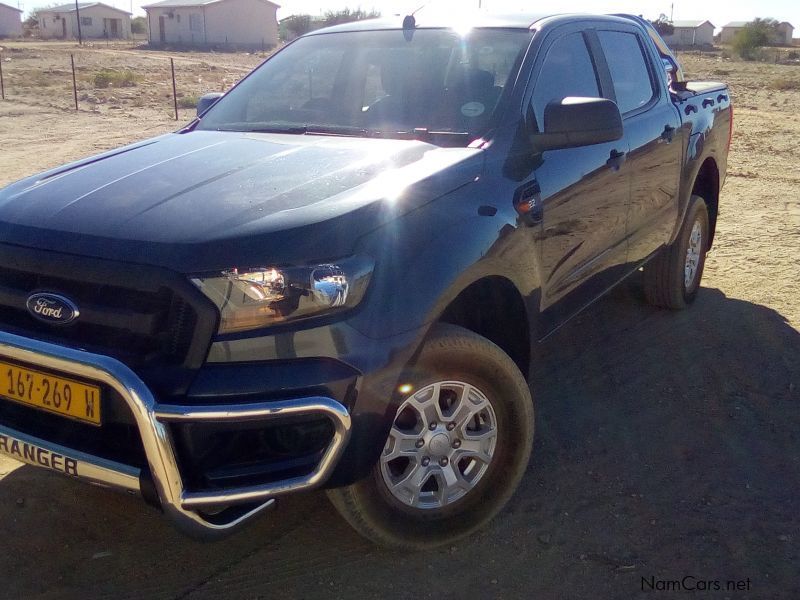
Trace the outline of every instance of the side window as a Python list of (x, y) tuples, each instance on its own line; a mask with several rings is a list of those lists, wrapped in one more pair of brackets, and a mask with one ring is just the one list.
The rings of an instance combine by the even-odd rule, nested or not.
[(615, 31), (598, 31), (599, 40), (607, 61), (614, 87), (617, 103), (622, 114), (627, 113), (649, 103), (653, 97), (655, 92), (647, 65), (646, 58), (638, 38), (635, 34)]
[(536, 121), (540, 130), (542, 129), (544, 110), (547, 104), (570, 96), (585, 97), (601, 97), (596, 71), (582, 33), (576, 32), (565, 36), (555, 42), (548, 51), (535, 84), (532, 99), (533, 110)]

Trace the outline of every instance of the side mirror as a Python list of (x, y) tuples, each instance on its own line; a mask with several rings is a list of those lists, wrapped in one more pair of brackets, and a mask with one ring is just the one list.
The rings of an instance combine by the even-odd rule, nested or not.
[(196, 109), (196, 113), (199, 118), (207, 110), (220, 98), (225, 94), (218, 92), (214, 92), (203, 95), (199, 98)]
[(531, 141), (539, 151), (585, 146), (615, 141), (623, 137), (622, 117), (615, 102), (601, 98), (567, 97), (562, 100), (549, 103), (544, 109), (544, 132), (532, 134)]

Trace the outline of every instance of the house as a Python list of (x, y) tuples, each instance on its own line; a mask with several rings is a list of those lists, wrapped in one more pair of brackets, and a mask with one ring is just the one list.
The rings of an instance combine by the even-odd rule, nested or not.
[(277, 4), (266, 0), (164, 0), (143, 7), (147, 14), (150, 44), (157, 45), (228, 46), (266, 49), (278, 45)]
[[(792, 37), (794, 28), (792, 24), (784, 21), (777, 24), (776, 28), (770, 38), (769, 43), (773, 45), (792, 45), (793, 41)], [(720, 40), (723, 43), (731, 43), (737, 33), (743, 29), (749, 22), (743, 21), (737, 21), (726, 24), (722, 29)]]
[(793, 44), (793, 34), (794, 28), (792, 24), (784, 21), (779, 23), (776, 27), (777, 40), (775, 41), (780, 45), (785, 45), (789, 46)]
[(713, 45), (713, 40), (715, 27), (709, 20), (679, 21), (679, 20), (672, 23), (674, 30), (672, 34), (663, 36), (665, 42), (669, 45), (673, 47), (700, 46)]
[(77, 9), (75, 3), (41, 9), (38, 13), (39, 27), (39, 36), (44, 39), (78, 39), (79, 35), (78, 17), (80, 20), (80, 34), (83, 39), (131, 39), (131, 15), (127, 12), (99, 2), (92, 3), (77, 3)]
[(22, 24), (21, 20), (22, 10), (2, 3), (0, 3), (0, 38), (5, 38), (18, 37), (22, 35)]

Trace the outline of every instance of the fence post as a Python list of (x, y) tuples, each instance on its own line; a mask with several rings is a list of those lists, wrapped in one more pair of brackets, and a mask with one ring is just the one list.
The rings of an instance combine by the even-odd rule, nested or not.
[(0, 53), (0, 99), (5, 100), (4, 83), (2, 67), (2, 53)]
[(76, 81), (75, 67), (74, 60), (74, 54), (70, 54), (71, 62), (72, 75), (73, 91), (75, 110), (78, 111), (79, 109), (78, 105), (78, 101)]
[(172, 81), (173, 97), (175, 116), (175, 120), (177, 121), (179, 120), (178, 109), (178, 105), (176, 91), (175, 71), (174, 66), (174, 59), (170, 58), (171, 71)]

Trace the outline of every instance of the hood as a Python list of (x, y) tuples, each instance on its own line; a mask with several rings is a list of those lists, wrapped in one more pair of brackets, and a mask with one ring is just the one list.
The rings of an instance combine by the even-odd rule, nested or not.
[(183, 134), (172, 134), (120, 149), (17, 182), (0, 191), (0, 238), (6, 243), (80, 255), (158, 265), (186, 272), (210, 271), (235, 265), (287, 262), (338, 257), (349, 253), (358, 237), (390, 219), (478, 178), (482, 162), (479, 149), (443, 148), (417, 141), (197, 131)]

